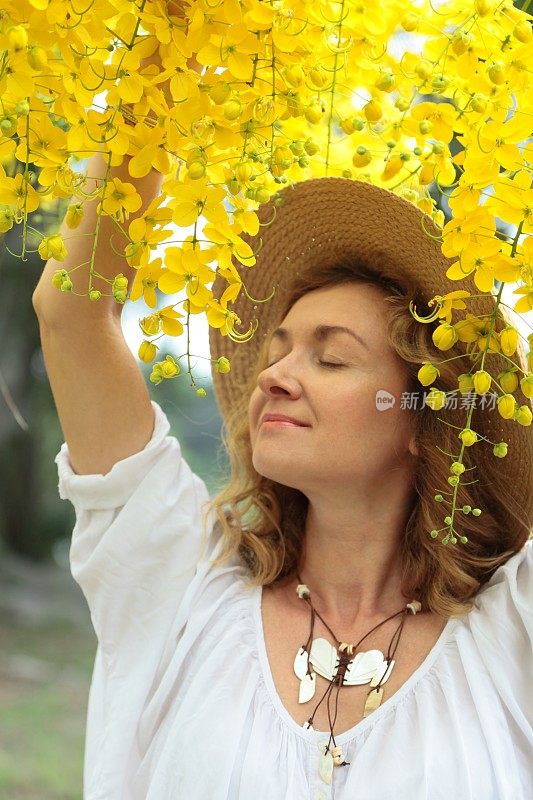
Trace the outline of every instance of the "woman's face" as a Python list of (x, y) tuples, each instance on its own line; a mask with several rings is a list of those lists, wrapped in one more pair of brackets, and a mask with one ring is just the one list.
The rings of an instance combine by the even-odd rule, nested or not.
[[(401, 394), (409, 391), (406, 365), (390, 346), (387, 339), (387, 307), (382, 292), (375, 286), (363, 284), (345, 284), (322, 288), (308, 293), (297, 301), (280, 324), (285, 333), (271, 336), (268, 357), (268, 367), (261, 372), (249, 403), (249, 423), (254, 467), (258, 473), (279, 483), (298, 489), (308, 496), (321, 491), (340, 498), (344, 490), (370, 491), (393, 469), (412, 467), (413, 456), (417, 455), (412, 412), (400, 407)], [(261, 422), (267, 413), (286, 415), (305, 423), (305, 427)], [(351, 330), (360, 340), (345, 332), (315, 332), (316, 326), (343, 326)]]

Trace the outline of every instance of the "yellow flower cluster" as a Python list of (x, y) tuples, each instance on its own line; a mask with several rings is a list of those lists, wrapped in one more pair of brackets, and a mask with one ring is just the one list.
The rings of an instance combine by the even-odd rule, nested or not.
[[(78, 9), (62, 0), (4, 0), (0, 22), (0, 233), (22, 224), (23, 254), (27, 249), (28, 215), (45, 205), (68, 199), (67, 224), (74, 230), (82, 220), (87, 176), (73, 165), (98, 150), (116, 167), (128, 154), (131, 178), (141, 178), (154, 169), (165, 175), (162, 194), (127, 227), (128, 216), (142, 207), (134, 184), (109, 177), (99, 189), (98, 214), (109, 216), (128, 239), (123, 256), (137, 271), (130, 295), (156, 309), (158, 295), (186, 290), (186, 315), (203, 313), (221, 335), (245, 341), (254, 331), (238, 332), (239, 319), (230, 307), (244, 287), (234, 262), (253, 268), (256, 257), (241, 235), (259, 232), (257, 209), (284, 185), (314, 177), (339, 176), (368, 181), (395, 191), (427, 212), (442, 230), (442, 253), (455, 261), (445, 275), (455, 282), (472, 275), (479, 292), (495, 294), (499, 305), (504, 283), (517, 283), (515, 312), (533, 310), (533, 207), (531, 127), (533, 44), (530, 15), (507, 0), (446, 0), (435, 8), (429, 0), (367, 0), (183, 0), (181, 17), (167, 0), (93, 0)], [(420, 322), (439, 321), (432, 338), (437, 349), (447, 351), (459, 340), (483, 356), (474, 373), (461, 376), (460, 391), (488, 392), (485, 361), (494, 352), (508, 357), (509, 369), (498, 377), (498, 413), (523, 425), (531, 424), (530, 404), (517, 406), (512, 393), (519, 387), (528, 401), (533, 395), (533, 357), (529, 340), (528, 371), (521, 379), (512, 358), (519, 338), (514, 327), (496, 333), (495, 318), (479, 319), (470, 313), (454, 322), (454, 311), (466, 309), (469, 292), (460, 289), (433, 298), (434, 313)], [(170, 305), (140, 322), (145, 336), (183, 334), (179, 314)], [(152, 252), (171, 237), (170, 223), (195, 229), (179, 247), (166, 247), (164, 262)], [(43, 234), (39, 255), (63, 260), (68, 251), (60, 236)], [(169, 359), (154, 366), (153, 383), (179, 374), (179, 366)], [(424, 363), (418, 377), (426, 387), (439, 378), (438, 365)], [(111, 287), (117, 303), (127, 298), (127, 280), (119, 274)], [(211, 287), (217, 271), (228, 283), (222, 297), (214, 298)], [(151, 363), (158, 348), (144, 339), (138, 357)], [(477, 441), (468, 417), (460, 437), (464, 448)], [(448, 222), (434, 200), (435, 190), (446, 195), (451, 217)], [(67, 270), (59, 270), (53, 282), (63, 292), (72, 287)], [(428, 406), (441, 409), (445, 394), (433, 386)], [(446, 541), (453, 541), (456, 485)], [(143, 66), (143, 59), (159, 52), (160, 66)], [(495, 455), (504, 457), (505, 443), (493, 443)], [(201, 73), (187, 66), (192, 55), (203, 68)], [(199, 219), (205, 220), (202, 241), (196, 236)], [(96, 302), (101, 295), (89, 285), (88, 296)], [(228, 372), (230, 363), (217, 363), (218, 372)]]

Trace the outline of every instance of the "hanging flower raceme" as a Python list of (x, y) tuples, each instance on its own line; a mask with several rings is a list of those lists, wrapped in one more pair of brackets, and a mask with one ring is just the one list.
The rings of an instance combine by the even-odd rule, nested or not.
[[(255, 254), (242, 235), (261, 236), (257, 210), (283, 186), (314, 177), (339, 176), (386, 186), (428, 214), (442, 233), (441, 252), (453, 261), (443, 280), (457, 282), (457, 290), (435, 294), (427, 318), (410, 309), (421, 324), (433, 323), (432, 338), (436, 353), (420, 365), (418, 382), (431, 388), (424, 406), (444, 412), (451, 387), (439, 387), (447, 358), (463, 352), (473, 365), (458, 377), (458, 392), (484, 398), (491, 390), (498, 393), (497, 414), (519, 425), (531, 425), (533, 341), (528, 341), (527, 371), (522, 370), (516, 356), (520, 339), (519, 325), (495, 326), (494, 319), (477, 318), (461, 281), (471, 276), (480, 295), (492, 295), (500, 305), (502, 285), (513, 284), (514, 311), (519, 315), (533, 310), (533, 198), (529, 76), (531, 72), (531, 16), (510, 4), (479, 0), (451, 0), (437, 9), (427, 0), (397, 3), (306, 0), (238, 0), (192, 0), (176, 4), (153, 0), (95, 0), (73, 15), (71, 4), (34, 0), (4, 0), (0, 22), (0, 98), (0, 234), (21, 226), (21, 258), (34, 243), (40, 257), (65, 261), (69, 247), (56, 230), (38, 231), (40, 217), (30, 215), (60, 204), (73, 238), (81, 225), (85, 203), (96, 199), (99, 219), (107, 216), (122, 238), (125, 263), (137, 271), (131, 286), (122, 272), (109, 281), (108, 291), (93, 287), (95, 246), (88, 267), (87, 296), (93, 302), (112, 297), (119, 304), (142, 299), (153, 313), (143, 318), (139, 359), (151, 364), (157, 351), (153, 336), (182, 336), (192, 314), (202, 314), (221, 335), (244, 341), (254, 335), (253, 326), (243, 333), (232, 304), (245, 288), (242, 267), (255, 268)], [(206, 392), (194, 383), (187, 344), (187, 370), (170, 356), (152, 366), (152, 383), (187, 373), (199, 398)], [(457, 494), (464, 474), (455, 467), (443, 542), (463, 541), (456, 528)], [(165, 176), (161, 193), (145, 210), (135, 182), (155, 170)], [(453, 464), (462, 465), (463, 450), (480, 442), (467, 410)], [(85, 160), (98, 151), (109, 165), (102, 181), (90, 190)], [(71, 271), (79, 266), (68, 264), (53, 276), (58, 291), (72, 291)], [(183, 292), (183, 315), (170, 305), (157, 309), (161, 296)], [(131, 181), (119, 180), (111, 171), (127, 157)], [(228, 283), (221, 297), (214, 298), (211, 286), (217, 274)], [(506, 442), (492, 442), (494, 457), (505, 458)], [(224, 375), (230, 363), (219, 359), (214, 368)], [(490, 369), (494, 357), (500, 358), (496, 376)], [(194, 230), (176, 237), (175, 226)], [(164, 259), (154, 252), (167, 243)], [(446, 193), (447, 205), (434, 200)]]

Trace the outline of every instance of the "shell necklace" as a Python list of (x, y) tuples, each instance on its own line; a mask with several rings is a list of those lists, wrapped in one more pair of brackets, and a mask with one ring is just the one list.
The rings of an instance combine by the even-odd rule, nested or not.
[[(344, 759), (342, 747), (336, 745), (333, 730), (337, 716), (339, 692), (342, 686), (370, 684), (371, 688), (366, 699), (363, 716), (366, 717), (380, 706), (383, 696), (383, 685), (389, 678), (395, 663), (393, 657), (399, 643), (407, 613), (415, 614), (422, 610), (421, 602), (415, 600), (411, 601), (402, 609), (381, 622), (373, 628), (355, 644), (340, 641), (313, 606), (309, 589), (297, 573), (299, 583), (296, 589), (299, 598), (307, 602), (311, 611), (310, 630), (307, 642), (299, 648), (294, 661), (294, 671), (300, 682), (299, 703), (305, 703), (314, 697), (316, 689), (316, 677), (317, 673), (330, 682), (324, 694), (311, 715), (302, 727), (313, 730), (313, 717), (327, 695), (328, 718), (330, 726), (330, 739), (323, 754), (320, 771), (321, 776), (325, 782), (330, 783), (334, 766), (350, 765)], [(390, 641), (386, 658), (380, 650), (375, 649), (358, 653), (357, 648), (373, 631), (398, 615), (402, 615), (401, 620)], [(334, 646), (325, 638), (313, 638), (315, 615), (320, 619), (338, 644)], [(330, 702), (333, 686), (337, 687), (335, 702), (335, 718), (331, 719)]]

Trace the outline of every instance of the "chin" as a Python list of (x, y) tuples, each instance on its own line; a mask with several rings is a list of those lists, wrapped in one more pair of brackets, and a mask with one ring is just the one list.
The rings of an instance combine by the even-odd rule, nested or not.
[(252, 458), (252, 463), (257, 473), (263, 477), (290, 488), (299, 489), (294, 483), (295, 472), (294, 463), (283, 465), (272, 464), (272, 460)]

